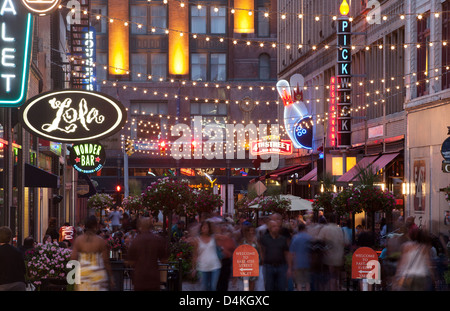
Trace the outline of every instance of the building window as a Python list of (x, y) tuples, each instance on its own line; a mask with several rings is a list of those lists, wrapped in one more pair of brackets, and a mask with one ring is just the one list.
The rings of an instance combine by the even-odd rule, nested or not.
[[(450, 49), (449, 45), (450, 41), (450, 2), (448, 0), (442, 4), (442, 40), (448, 44), (442, 46), (442, 64), (443, 68), (450, 66)], [(446, 89), (450, 88), (450, 71), (443, 70), (442, 79), (442, 89)]]
[(227, 123), (228, 117), (228, 111), (227, 104), (223, 103), (206, 103), (193, 102), (191, 105), (191, 117), (198, 116), (202, 116), (202, 125), (204, 126), (210, 124), (225, 128)]
[(196, 81), (207, 81), (207, 54), (205, 53), (192, 53), (191, 56), (191, 80)]
[[(167, 27), (167, 7), (163, 5), (151, 5), (147, 7), (139, 5), (131, 5), (131, 33), (134, 34), (164, 34)], [(146, 26), (150, 24), (150, 29)]]
[(269, 13), (269, 8), (264, 6), (262, 7), (258, 7), (257, 24), (257, 31), (258, 37), (266, 37), (270, 36), (270, 22), (269, 17), (265, 17), (265, 13)]
[(226, 54), (211, 54), (211, 81), (225, 81), (226, 79)]
[(108, 67), (104, 68), (108, 62), (108, 58), (107, 53), (96, 53), (96, 63), (97, 61), (96, 73), (97, 77), (96, 77), (98, 85), (104, 81), (107, 80)]
[(420, 46), (417, 50), (417, 80), (418, 84), (417, 89), (417, 97), (429, 94), (429, 83), (426, 83), (426, 81), (429, 77), (430, 69), (429, 71), (430, 51), (430, 17), (429, 13), (424, 14), (422, 19), (418, 19), (417, 23), (418, 23), (417, 41)]
[(145, 81), (147, 77), (147, 53), (132, 53), (131, 56), (131, 77), (132, 81)]
[(211, 33), (214, 34), (221, 34), (226, 33), (226, 11), (227, 11), (225, 7), (210, 7), (211, 23)]
[(261, 54), (259, 57), (259, 79), (262, 80), (269, 80), (270, 78), (270, 56), (267, 54)]
[[(105, 34), (107, 31), (107, 21), (104, 16), (107, 16), (107, 6), (105, 5), (92, 5), (92, 7), (91, 12), (92, 10), (91, 24), (95, 29), (97, 34)], [(95, 18), (98, 16), (102, 17), (99, 19)]]
[(207, 10), (205, 6), (203, 6), (199, 8), (195, 6), (191, 6), (191, 32), (194, 33), (202, 34), (206, 33), (207, 18), (206, 15)]
[(151, 75), (155, 78), (163, 78), (165, 79), (167, 75), (167, 54), (163, 53), (152, 53), (151, 56)]
[(135, 139), (140, 139), (157, 140), (161, 138), (159, 133), (166, 133), (168, 130), (167, 118), (163, 117), (168, 114), (168, 104), (165, 102), (148, 102), (136, 101), (130, 103), (130, 114), (133, 121), (130, 129), (132, 134), (131, 137)]

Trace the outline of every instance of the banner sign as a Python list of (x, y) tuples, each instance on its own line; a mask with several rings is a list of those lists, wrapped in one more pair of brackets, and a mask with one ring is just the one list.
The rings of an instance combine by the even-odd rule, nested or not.
[(252, 154), (254, 155), (273, 154), (288, 155), (292, 154), (293, 150), (293, 146), (291, 141), (289, 140), (282, 140), (280, 141), (258, 141), (252, 142), (251, 151)]
[(27, 95), (28, 80), (31, 57), (33, 26), (33, 15), (28, 12), (18, 1), (8, 0), (0, 0), (0, 107), (19, 107), (25, 102)]
[(127, 116), (127, 112), (124, 106), (114, 98), (104, 94), (96, 92), (74, 89), (70, 90), (53, 91), (40, 94), (28, 100), (25, 106), (21, 109), (20, 120), (25, 129), (36, 136), (51, 141), (66, 143), (95, 142), (112, 135), (119, 131), (124, 126)]

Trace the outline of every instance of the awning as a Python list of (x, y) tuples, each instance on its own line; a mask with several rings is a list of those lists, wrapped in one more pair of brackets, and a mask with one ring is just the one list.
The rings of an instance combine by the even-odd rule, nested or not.
[(287, 169), (280, 171), (273, 173), (275, 172), (270, 173), (270, 178), (275, 179), (276, 179), (281, 176), (291, 174), (298, 170), (299, 170), (308, 166), (310, 164), (303, 164), (301, 165), (297, 165), (289, 167)]
[(59, 188), (59, 177), (56, 175), (48, 172), (30, 164), (25, 163), (25, 187), (30, 187), (53, 188)]
[(375, 161), (378, 157), (379, 156), (370, 156), (364, 158), (357, 163), (357, 164), (344, 174), (336, 181), (339, 182), (351, 182), (358, 174), (360, 169), (364, 169), (365, 168)]
[(384, 154), (379, 158), (372, 164), (372, 170), (375, 174), (382, 169), (399, 155), (399, 153), (393, 153), (391, 154)]
[(317, 181), (317, 167), (316, 167), (300, 179), (299, 181), (306, 181), (304, 182), (311, 181)]
[(288, 170), (292, 169), (296, 167), (298, 167), (298, 165), (292, 165), (294, 166), (290, 166), (282, 168), (275, 170), (270, 173), (266, 175), (261, 176), (251, 180), (250, 182), (252, 183), (253, 182), (261, 181), (265, 180), (268, 176), (272, 177), (272, 175), (280, 174), (281, 173)]

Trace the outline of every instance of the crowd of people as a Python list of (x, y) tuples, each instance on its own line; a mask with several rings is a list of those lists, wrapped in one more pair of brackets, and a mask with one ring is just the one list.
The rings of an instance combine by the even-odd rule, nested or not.
[[(173, 223), (167, 222), (165, 227), (170, 229), (171, 237), (155, 231), (154, 223), (159, 220), (148, 214), (131, 213), (120, 208), (113, 208), (100, 218), (92, 216), (75, 226), (65, 222), (59, 229), (56, 225), (56, 219), (51, 219), (41, 243), (59, 243), (60, 247), (71, 248), (71, 259), (79, 261), (82, 271), (81, 282), (75, 286), (75, 290), (90, 291), (111, 290), (114, 286), (111, 265), (111, 245), (119, 245), (121, 259), (133, 269), (132, 279), (134, 291), (160, 291), (160, 277), (159, 264), (169, 262), (169, 244), (180, 240), (191, 245), (193, 250), (191, 273), (193, 279), (198, 278), (202, 291), (234, 291), (244, 279), (233, 277), (233, 253), (238, 246), (246, 244), (255, 248), (259, 256), (259, 275), (248, 278), (249, 291), (336, 291), (348, 289), (351, 283), (353, 290), (360, 290), (357, 280), (351, 280), (346, 260), (358, 247), (379, 247), (379, 259), (382, 269), (380, 290), (420, 290), (424, 291), (440, 289), (444, 282), (442, 277), (448, 266), (448, 238), (444, 236), (435, 237), (415, 224), (413, 216), (403, 221), (401, 217), (395, 224), (388, 224), (382, 219), (376, 232), (358, 225), (353, 233), (351, 221), (338, 219), (328, 215), (309, 213), (292, 218), (287, 218), (277, 214), (252, 218), (243, 215), (234, 219), (230, 215), (204, 214), (186, 223), (174, 217)], [(36, 241), (31, 237), (26, 238), (18, 249), (11, 245), (12, 232), (6, 227), (0, 227), (0, 290), (25, 290), (25, 268), (23, 260), (25, 252), (34, 247)]]

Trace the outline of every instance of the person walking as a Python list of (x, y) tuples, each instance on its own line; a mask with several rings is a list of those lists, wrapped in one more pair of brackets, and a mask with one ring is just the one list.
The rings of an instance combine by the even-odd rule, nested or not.
[(98, 227), (98, 222), (96, 216), (91, 216), (86, 220), (85, 227), (85, 232), (76, 238), (73, 245), (71, 257), (71, 260), (77, 260), (80, 264), (81, 274), (81, 284), (76, 284), (75, 290), (80, 291), (106, 291), (113, 287), (114, 284), (112, 275), (112, 271), (109, 259), (109, 253), (106, 241), (101, 237), (97, 235)]
[(113, 233), (119, 230), (119, 229), (121, 225), (122, 213), (116, 208), (118, 207), (113, 207), (112, 211), (109, 213), (108, 218), (111, 222), (111, 228)]
[(51, 217), (53, 218), (50, 218), (48, 227), (45, 233), (45, 235), (49, 235), (51, 238), (51, 242), (58, 242), (59, 240), (59, 232), (57, 226), (57, 220), (55, 217)]
[(26, 289), (25, 277), (26, 271), (25, 263), (22, 254), (18, 249), (11, 245), (12, 232), (10, 228), (5, 226), (0, 228), (0, 291), (25, 291)]
[(236, 248), (236, 241), (234, 240), (232, 231), (228, 227), (226, 223), (219, 224), (220, 231), (216, 236), (217, 245), (221, 248), (222, 255), (221, 262), (221, 267), (220, 274), (217, 285), (217, 291), (228, 291), (229, 284), (232, 273), (232, 261), (233, 253)]
[(131, 242), (130, 246), (127, 253), (127, 261), (134, 270), (132, 276), (133, 285), (135, 291), (159, 291), (161, 286), (160, 273), (158, 265), (158, 261), (162, 263), (167, 262), (169, 256), (167, 242), (163, 237), (158, 236), (151, 231), (153, 225), (153, 221), (151, 217), (140, 217), (137, 224), (138, 229), (138, 233)]
[(194, 276), (198, 271), (199, 273), (202, 291), (216, 291), (222, 265), (220, 257), (213, 229), (213, 224), (209, 221), (203, 221), (200, 225), (200, 229), (199, 236), (193, 239), (192, 242), (194, 247), (193, 256), (193, 262), (195, 266), (193, 272)]
[(294, 277), (296, 287), (298, 291), (303, 291), (303, 289), (307, 291), (311, 289), (310, 285), (311, 281), (310, 274), (310, 262), (311, 256), (310, 254), (312, 237), (306, 232), (306, 227), (305, 223), (298, 223), (298, 233), (294, 235), (294, 236), (290, 245), (289, 267), (288, 274)]
[(268, 224), (268, 232), (261, 237), (261, 254), (262, 256), (265, 286), (265, 291), (285, 291), (287, 288), (287, 271), (288, 255), (289, 249), (287, 237), (280, 233), (281, 225), (278, 221), (270, 220)]

